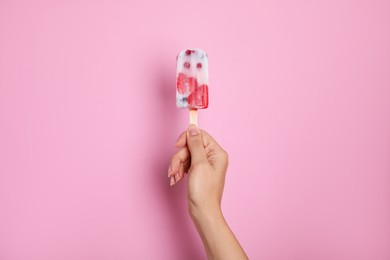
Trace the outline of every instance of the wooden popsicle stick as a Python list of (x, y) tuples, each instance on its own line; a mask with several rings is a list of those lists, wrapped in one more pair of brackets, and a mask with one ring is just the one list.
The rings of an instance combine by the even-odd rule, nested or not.
[(194, 125), (198, 126), (198, 120), (197, 109), (191, 109), (189, 110), (190, 124), (194, 124)]

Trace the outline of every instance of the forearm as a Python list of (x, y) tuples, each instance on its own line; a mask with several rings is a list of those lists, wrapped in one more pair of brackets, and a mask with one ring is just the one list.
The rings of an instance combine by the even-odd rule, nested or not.
[(226, 222), (220, 209), (214, 209), (202, 210), (199, 209), (195, 210), (191, 210), (190, 213), (199, 234), (204, 245), (208, 259), (220, 259), (227, 260), (232, 259), (237, 260), (244, 259), (248, 259), (244, 251), (236, 238), (231, 230), (228, 226)]

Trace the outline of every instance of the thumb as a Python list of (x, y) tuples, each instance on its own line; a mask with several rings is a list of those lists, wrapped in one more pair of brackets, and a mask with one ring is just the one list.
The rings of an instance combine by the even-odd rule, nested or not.
[(200, 130), (196, 125), (192, 124), (188, 127), (186, 135), (187, 137), (187, 145), (189, 150), (191, 154), (191, 164), (194, 165), (204, 162), (207, 162), (207, 159), (204, 147), (202, 136)]

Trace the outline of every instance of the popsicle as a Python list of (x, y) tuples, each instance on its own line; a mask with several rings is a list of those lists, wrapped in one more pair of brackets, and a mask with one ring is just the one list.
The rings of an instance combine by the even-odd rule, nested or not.
[(206, 53), (200, 49), (185, 49), (178, 54), (177, 59), (176, 82), (176, 106), (179, 108), (187, 108), (190, 112), (190, 124), (194, 124), (197, 125), (197, 109), (204, 109), (208, 107), (208, 58)]

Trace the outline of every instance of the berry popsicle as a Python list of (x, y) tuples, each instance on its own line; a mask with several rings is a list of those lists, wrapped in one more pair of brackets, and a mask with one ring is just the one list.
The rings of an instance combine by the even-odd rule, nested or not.
[(186, 108), (190, 110), (190, 124), (194, 124), (197, 125), (197, 109), (204, 109), (208, 107), (208, 60), (207, 55), (202, 49), (187, 49), (180, 52), (177, 57), (176, 84), (176, 106), (179, 108)]

